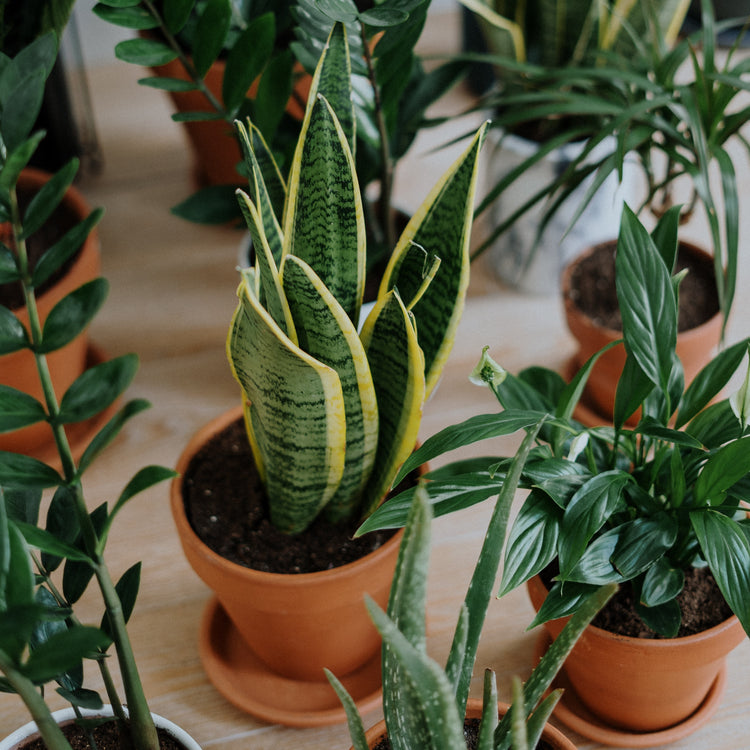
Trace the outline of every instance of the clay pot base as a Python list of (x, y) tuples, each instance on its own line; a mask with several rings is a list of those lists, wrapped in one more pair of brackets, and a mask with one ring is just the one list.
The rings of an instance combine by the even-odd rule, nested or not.
[[(717, 709), (726, 686), (726, 665), (724, 665), (704, 701), (694, 713), (684, 721), (663, 730), (639, 733), (613, 727), (594, 716), (581, 702), (570, 683), (563, 668), (553, 682), (552, 689), (563, 688), (564, 693), (554, 712), (555, 717), (561, 722), (584, 737), (613, 747), (630, 748), (649, 748), (674, 742), (691, 734), (708, 721)], [(540, 659), (550, 646), (551, 641), (547, 632), (543, 631), (537, 639), (534, 652), (534, 664)]]
[[(119, 398), (105, 410), (85, 421), (66, 425), (65, 429), (70, 445), (74, 460), (78, 461), (92, 438), (106, 423), (114, 415), (119, 403)], [(59, 458), (56, 446), (50, 431), (49, 439), (30, 452), (29, 455), (53, 466), (59, 466)], [(108, 357), (102, 349), (90, 343), (87, 350), (85, 368), (87, 369), (107, 361)]]
[[(277, 674), (264, 664), (245, 643), (216, 599), (211, 599), (204, 612), (199, 637), (199, 653), (205, 672), (218, 691), (234, 705), (247, 713), (269, 722), (295, 727), (315, 727), (346, 722), (345, 710), (327, 680), (323, 677), (320, 682), (298, 681)], [(380, 649), (373, 658), (361, 668), (344, 677), (338, 676), (363, 713), (378, 707), (381, 697)]]

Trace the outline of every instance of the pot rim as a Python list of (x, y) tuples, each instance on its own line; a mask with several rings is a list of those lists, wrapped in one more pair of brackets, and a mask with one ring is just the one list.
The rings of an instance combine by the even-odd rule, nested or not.
[[(566, 265), (561, 276), (561, 291), (566, 313), (580, 318), (584, 325), (597, 330), (601, 332), (612, 341), (622, 339), (622, 331), (605, 326), (596, 322), (576, 304), (570, 293), (571, 279), (573, 271), (583, 259), (587, 258), (601, 246), (616, 245), (617, 239), (612, 239), (596, 243), (587, 248), (579, 255)], [(686, 341), (703, 335), (705, 331), (721, 326), (722, 322), (721, 308), (716, 313), (699, 325), (679, 332), (678, 336), (680, 340)], [(692, 254), (713, 261), (713, 256), (702, 247), (687, 240), (679, 239), (678, 243)]]
[(180, 539), (196, 553), (213, 565), (233, 576), (240, 576), (273, 585), (297, 588), (302, 585), (307, 585), (314, 580), (327, 580), (346, 577), (354, 569), (377, 564), (378, 559), (400, 545), (403, 529), (399, 529), (381, 546), (358, 559), (332, 569), (305, 573), (279, 573), (256, 570), (231, 561), (217, 553), (205, 544), (194, 530), (187, 518), (182, 493), (182, 479), (190, 461), (200, 447), (212, 436), (233, 422), (242, 417), (244, 407), (240, 404), (212, 419), (197, 430), (190, 439), (178, 460), (176, 467), (178, 474), (170, 483), (170, 503)]
[[(152, 712), (151, 715), (158, 729), (163, 729), (173, 736), (176, 741), (182, 744), (185, 750), (201, 750), (199, 743), (184, 729), (170, 720)], [(19, 744), (32, 737), (37, 731), (37, 725), (35, 721), (31, 720), (0, 740), (0, 748), (7, 748), (7, 750), (14, 750)], [(59, 724), (75, 719), (76, 715), (71, 706), (52, 711), (52, 718)], [(83, 708), (79, 709), (83, 717), (114, 716), (111, 705), (105, 704), (101, 709), (89, 709)], [(125, 712), (127, 714), (127, 707), (123, 707)]]

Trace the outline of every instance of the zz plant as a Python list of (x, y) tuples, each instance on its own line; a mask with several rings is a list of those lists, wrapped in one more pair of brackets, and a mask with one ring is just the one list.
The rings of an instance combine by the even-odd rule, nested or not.
[[(73, 256), (103, 213), (97, 210), (67, 232), (31, 268), (25, 241), (43, 225), (60, 202), (78, 167), (75, 160), (55, 174), (22, 212), (15, 187), (19, 176), (44, 134), (32, 131), (42, 98), (45, 80), (56, 58), (57, 42), (52, 32), (36, 40), (11, 59), (0, 54), (0, 221), (9, 223), (11, 239), (0, 245), (0, 283), (21, 285), (30, 322), (28, 330), (10, 310), (0, 304), (0, 355), (27, 349), (35, 359), (44, 394), (43, 402), (8, 386), (0, 386), (0, 431), (8, 432), (45, 420), (51, 427), (58, 456), (54, 466), (20, 453), (0, 452), (0, 672), (0, 690), (19, 694), (39, 727), (46, 746), (58, 750), (71, 747), (53, 721), (42, 694), (45, 683), (58, 682), (58, 692), (75, 707), (100, 708), (101, 697), (83, 686), (83, 658), (96, 660), (114, 713), (138, 750), (158, 750), (159, 743), (144, 695), (126, 625), (136, 600), (141, 564), (135, 564), (115, 583), (103, 558), (112, 523), (125, 504), (135, 495), (174, 474), (171, 470), (155, 466), (144, 467), (133, 476), (111, 507), (105, 502), (89, 512), (84, 496), (84, 476), (100, 453), (111, 443), (129, 419), (149, 406), (144, 400), (133, 400), (122, 406), (85, 447), (79, 461), (75, 460), (64, 428), (90, 418), (111, 406), (134, 378), (138, 363), (134, 354), (117, 357), (86, 370), (58, 400), (52, 385), (46, 356), (69, 342), (87, 326), (106, 298), (108, 286), (104, 279), (96, 279), (71, 292), (52, 309), (42, 326), (37, 309), (37, 289)], [(72, 609), (95, 578), (102, 599), (103, 615), (100, 627), (83, 626)], [(118, 663), (125, 701), (119, 699), (110, 670), (111, 663)], [(39, 524), (42, 492), (54, 489), (43, 526)]]
[[(677, 305), (681, 275), (673, 276), (679, 206), (668, 212), (650, 236), (630, 210), (624, 211), (616, 258), (616, 287), (623, 320), (623, 340), (628, 357), (617, 386), (613, 426), (586, 427), (575, 421), (574, 412), (590, 369), (601, 352), (590, 359), (569, 383), (547, 368), (533, 367), (513, 376), (491, 361), (485, 352), (473, 376), (490, 387), (501, 406), (501, 412), (477, 416), (448, 428), (426, 441), (404, 466), (403, 471), (444, 452), (489, 437), (511, 433), (535, 423), (541, 414), (551, 415), (523, 471), (521, 486), (530, 489), (510, 532), (500, 593), (511, 590), (556, 561), (560, 572), (537, 618), (538, 623), (576, 611), (583, 596), (607, 581), (633, 586), (639, 616), (654, 632), (673, 638), (678, 632), (682, 617), (676, 598), (683, 587), (685, 570), (707, 565), (727, 603), (750, 634), (750, 525), (746, 510), (750, 495), (750, 369), (738, 391), (723, 399), (719, 394), (740, 368), (750, 345), (747, 338), (721, 351), (685, 390), (681, 364), (675, 353)], [(426, 485), (437, 515), (483, 500), (505, 484), (508, 458), (478, 458), (442, 467)], [(367, 521), (362, 530), (403, 524), (409, 495), (395, 498)], [(624, 426), (636, 412), (640, 419), (634, 428)]]
[[(410, 750), (417, 747), (432, 750), (465, 750), (464, 723), (469, 685), (475, 660), (478, 641), (491, 595), (505, 537), (510, 507), (523, 464), (532, 447), (542, 421), (531, 427), (508, 472), (508, 479), (500, 492), (466, 596), (461, 608), (448, 661), (444, 669), (426, 653), (425, 613), (426, 607), (426, 587), (430, 548), (432, 509), (424, 488), (417, 489), (410, 507), (386, 614), (371, 600), (367, 601), (368, 610), (383, 639), (382, 663), (384, 716), (390, 746), (395, 750)], [(589, 594), (523, 685), (516, 677), (513, 683), (513, 703), (502, 719), (498, 722), (498, 696), (495, 675), (492, 670), (485, 670), (482, 716), (477, 750), (527, 749), (536, 747), (549, 717), (561, 696), (562, 690), (545, 693), (584, 628), (612, 595), (617, 587), (611, 583)], [(354, 750), (367, 750), (364, 728), (354, 703), (335, 676), (327, 674), (345, 706)]]
[(348, 41), (342, 25), (335, 25), (318, 66), (287, 185), (282, 180), (259, 130), (251, 123), (237, 126), (245, 150), (251, 191), (238, 193), (255, 247), (255, 266), (242, 271), (238, 304), (228, 336), (227, 349), (233, 372), (244, 392), (246, 423), (252, 450), (266, 488), (272, 524), (290, 534), (304, 530), (321, 511), (334, 523), (364, 517), (380, 503), (398, 468), (412, 450), (416, 439), (423, 403), (435, 385), (452, 344), (468, 281), (468, 249), (478, 156), (484, 128), (436, 186), (401, 235), (381, 285), (377, 301), (358, 332), (365, 273), (366, 242), (360, 190), (354, 165), (355, 119), (353, 115)]

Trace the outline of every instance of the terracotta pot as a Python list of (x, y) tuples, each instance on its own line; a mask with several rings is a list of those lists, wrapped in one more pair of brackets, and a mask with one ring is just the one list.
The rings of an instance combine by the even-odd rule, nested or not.
[[(37, 297), (37, 305), (42, 326), (53, 307), (65, 296), (83, 284), (98, 277), (100, 270), (100, 252), (98, 235), (95, 228), (85, 241), (77, 258), (66, 274), (51, 288)], [(47, 355), (47, 359), (55, 392), (59, 399), (86, 367), (89, 344), (88, 336), (85, 332), (64, 347)], [(44, 398), (33, 354), (26, 350), (0, 356), (0, 383), (23, 391), (43, 402)], [(41, 446), (52, 439), (51, 429), (45, 421), (22, 429), (0, 435), (0, 450), (13, 451), (32, 454)], [(91, 212), (88, 204), (76, 188), (70, 186), (61, 204), (76, 216), (76, 222), (83, 219)], [(23, 171), (18, 183), (21, 191), (38, 191), (49, 178), (48, 174), (39, 170), (28, 168)], [(28, 331), (29, 321), (27, 310), (24, 308), (13, 312)]]
[[(214, 552), (200, 540), (187, 519), (182, 494), (182, 481), (179, 477), (171, 485), (171, 507), (185, 554), (195, 571), (214, 592), (221, 606), (244, 641), (267, 667), (291, 680), (324, 682), (324, 666), (342, 677), (352, 673), (379, 653), (380, 638), (366, 611), (363, 600), (364, 592), (369, 593), (382, 607), (386, 606), (402, 533), (397, 533), (378, 549), (358, 561), (331, 570), (296, 575), (269, 573), (250, 569), (229, 561)], [(215, 419), (196, 433), (179, 459), (177, 470), (183, 476), (193, 455), (209, 438), (242, 416), (242, 408), (238, 407)]]
[[(157, 729), (168, 733), (186, 750), (201, 750), (200, 745), (184, 730), (172, 722), (156, 714), (152, 714)], [(35, 722), (31, 721), (0, 741), (0, 750), (21, 750), (26, 742), (34, 740), (37, 736), (37, 727)], [(72, 708), (65, 708), (52, 713), (53, 717), (60, 726), (75, 720), (75, 714)], [(105, 707), (98, 711), (86, 709), (80, 709), (84, 717), (92, 717), (113, 716), (110, 705)]]
[[(205, 185), (237, 184), (243, 181), (235, 168), (242, 158), (240, 149), (231, 126), (224, 119), (183, 123), (196, 157), (196, 178), (199, 183)], [(201, 91), (168, 92), (177, 112), (215, 112), (213, 107)], [(298, 101), (306, 101), (312, 79), (308, 74), (301, 74), (294, 87), (295, 95), (288, 101), (287, 112), (300, 121), (305, 114)], [(207, 86), (218, 100), (222, 101), (222, 86), (225, 64), (222, 60), (217, 60), (210, 68), (204, 80)], [(189, 80), (185, 70), (178, 59), (167, 64), (153, 68), (154, 75), (185, 80)], [(252, 98), (257, 90), (257, 83), (253, 83), (247, 95)]]
[[(697, 711), (724, 670), (726, 655), (746, 638), (745, 634), (737, 618), (733, 616), (724, 622), (699, 634), (673, 639), (644, 639), (617, 635), (593, 626), (586, 628), (564, 665), (565, 672), (582, 704), (596, 716), (612, 726), (635, 732), (655, 732), (679, 725)], [(528, 590), (533, 606), (538, 611), (548, 592), (538, 575), (528, 582)], [(563, 618), (545, 623), (546, 630), (553, 639), (560, 633), (567, 619)]]
[[(571, 295), (571, 278), (578, 263), (597, 249), (592, 248), (564, 268), (562, 279), (562, 293), (567, 324), (579, 347), (571, 365), (572, 373), (576, 372), (590, 357), (605, 346), (623, 337), (622, 332), (599, 325), (577, 307)], [(602, 419), (611, 420), (613, 416), (615, 389), (625, 363), (626, 355), (624, 346), (618, 345), (601, 356), (592, 370), (585, 389), (584, 400)], [(720, 340), (722, 321), (722, 315), (718, 312), (700, 326), (678, 333), (676, 352), (683, 365), (686, 387), (703, 367), (709, 362)], [(680, 242), (681, 250), (699, 258), (713, 267), (713, 261), (710, 255), (696, 246), (686, 242)], [(637, 418), (632, 418), (629, 423), (637, 422)]]
[[(550, 750), (576, 750), (576, 746), (561, 732), (548, 723), (542, 734), (542, 739), (549, 746)], [(387, 736), (385, 721), (381, 720), (366, 732), (368, 747), (372, 750), (383, 739)], [(478, 699), (470, 699), (467, 703), (466, 719), (482, 718), (482, 701)], [(504, 716), (510, 706), (505, 703), (498, 703), (499, 716)], [(354, 750), (353, 746), (350, 750)]]

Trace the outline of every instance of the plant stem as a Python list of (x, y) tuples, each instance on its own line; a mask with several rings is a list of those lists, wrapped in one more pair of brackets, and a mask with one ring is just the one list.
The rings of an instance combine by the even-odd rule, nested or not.
[(32, 682), (21, 674), (15, 667), (12, 661), (4, 651), (0, 650), (0, 669), (10, 684), (23, 701), (36, 724), (44, 743), (49, 750), (71, 750), (71, 747), (60, 728), (52, 716), (50, 711), (42, 696)]

